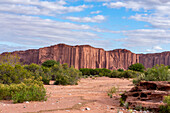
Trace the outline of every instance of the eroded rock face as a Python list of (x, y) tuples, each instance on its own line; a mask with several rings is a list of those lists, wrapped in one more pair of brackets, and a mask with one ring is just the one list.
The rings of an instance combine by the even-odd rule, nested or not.
[(128, 103), (130, 108), (134, 108), (134, 109), (140, 106), (148, 109), (158, 111), (160, 105), (164, 105), (165, 104), (161, 101), (163, 101), (163, 97), (166, 96), (170, 95), (170, 82), (164, 81), (149, 81), (145, 82), (139, 82), (141, 83), (137, 85), (137, 86), (133, 88), (129, 91), (125, 93), (124, 93), (123, 97), (125, 98), (125, 102), (127, 102)]
[[(143, 63), (146, 68), (151, 67), (156, 64), (161, 64), (170, 65), (170, 52), (167, 52), (155, 54), (136, 54), (131, 52), (131, 51), (124, 49), (118, 49), (110, 51), (106, 51), (103, 49), (99, 48), (95, 48), (88, 45), (75, 46), (71, 46), (63, 44), (59, 44), (53, 46), (41, 48), (36, 50), (18, 51), (10, 53), (13, 54), (17, 54), (25, 64), (35, 63), (40, 64), (47, 60), (51, 60), (52, 59), (60, 62), (61, 64), (66, 63), (70, 66), (72, 65), (76, 67), (75, 68), (79, 69), (80, 68), (99, 68), (116, 69), (120, 68), (127, 69), (131, 64), (138, 63)], [(3, 53), (2, 55), (6, 54), (7, 53)]]

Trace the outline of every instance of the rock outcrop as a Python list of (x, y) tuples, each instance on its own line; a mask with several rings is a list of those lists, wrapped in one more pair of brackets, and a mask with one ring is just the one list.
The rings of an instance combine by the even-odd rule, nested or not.
[(137, 108), (141, 107), (146, 108), (150, 110), (160, 111), (159, 110), (159, 106), (162, 105), (166, 105), (162, 102), (164, 97), (165, 96), (166, 96), (170, 95), (170, 82), (166, 81), (144, 81), (146, 82), (141, 82), (136, 86), (134, 87), (129, 91), (123, 94), (122, 98), (127, 104), (128, 102), (129, 107), (132, 108), (136, 109)]
[[(95, 48), (88, 45), (83, 45), (71, 46), (63, 44), (59, 44), (53, 46), (41, 48), (36, 50), (35, 49), (23, 51), (17, 51), (10, 53), (13, 54), (17, 54), (25, 64), (35, 63), (40, 64), (47, 60), (48, 60), (52, 59), (60, 62), (61, 64), (66, 63), (70, 66), (72, 65), (76, 67), (75, 68), (79, 69), (80, 68), (99, 68), (116, 69), (120, 68), (127, 69), (131, 64), (138, 63), (143, 63), (146, 68), (154, 66), (156, 64), (161, 64), (170, 65), (170, 52), (159, 53), (153, 54), (136, 54), (131, 52), (131, 51), (124, 49), (118, 49), (110, 51), (106, 51), (103, 49), (99, 48)], [(2, 56), (8, 53), (4, 53), (0, 55)]]

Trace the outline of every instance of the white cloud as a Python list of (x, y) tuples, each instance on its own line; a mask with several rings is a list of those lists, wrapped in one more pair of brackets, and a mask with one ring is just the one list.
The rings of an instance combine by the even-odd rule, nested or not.
[(153, 53), (158, 52), (159, 52), (164, 49), (157, 45), (155, 46), (153, 46), (152, 49), (146, 49), (145, 52)]
[(134, 19), (138, 21), (143, 21), (148, 22), (154, 27), (158, 28), (169, 29), (170, 27), (170, 1), (168, 0), (118, 0), (115, 2), (109, 2), (103, 3), (103, 6), (106, 6), (110, 8), (119, 8), (124, 7), (128, 9), (131, 9), (135, 11), (139, 11), (144, 10), (144, 12), (146, 12), (150, 11), (150, 14), (137, 14), (130, 17), (130, 19)]
[[(54, 44), (63, 43), (75, 45), (78, 44), (90, 44), (94, 46), (100, 45), (102, 44), (103, 46), (106, 44), (101, 43), (101, 39), (102, 40), (106, 43), (109, 43), (109, 41), (103, 39), (96, 34), (90, 31), (96, 31), (98, 30), (87, 25), (83, 25), (75, 24), (67, 22), (60, 22), (47, 19), (42, 19), (38, 17), (26, 16), (22, 15), (6, 14), (1, 14), (0, 12), (0, 38), (1, 42), (8, 42), (16, 44), (21, 46), (32, 47), (33, 45), (41, 47), (42, 46), (48, 46)], [(6, 45), (7, 50), (9, 50), (7, 46)]]
[(159, 50), (163, 49), (159, 46), (157, 46), (161, 44), (165, 45), (169, 45), (170, 43), (170, 30), (156, 29), (137, 29), (139, 30), (135, 30), (123, 31), (122, 32), (126, 37), (127, 38), (117, 39), (114, 41), (122, 42), (124, 47), (131, 48), (138, 47), (147, 48), (151, 48), (155, 50)]
[(126, 7), (126, 3), (122, 2), (112, 2), (110, 3), (103, 3), (103, 6), (106, 6), (111, 8), (115, 8)]
[(148, 22), (154, 27), (158, 28), (169, 29), (170, 27), (170, 15), (168, 16), (154, 15), (155, 14), (150, 15), (144, 14), (137, 14), (135, 15), (130, 17), (130, 19), (134, 19), (138, 21), (143, 21)]
[(156, 50), (161, 50), (163, 49), (159, 46), (154, 46), (153, 49)]
[(64, 18), (66, 19), (77, 22), (97, 22), (98, 23), (106, 19), (105, 18), (103, 15), (96, 15), (98, 16), (90, 17), (81, 17), (83, 18), (79, 17), (68, 17)]
[(85, 0), (83, 1), (90, 2), (109, 2), (113, 0)]
[(0, 3), (0, 11), (3, 12), (13, 13), (17, 14), (32, 15), (42, 15), (55, 16), (56, 14), (60, 14), (72, 12), (78, 12), (82, 11), (87, 8), (92, 7), (92, 6), (83, 5), (75, 6), (65, 6), (66, 2), (62, 0), (54, 2), (45, 1), (35, 0), (1, 0)]
[(94, 11), (89, 14), (98, 14), (102, 12), (98, 10), (99, 11)]
[(14, 50), (18, 50), (29, 49), (27, 47), (23, 46), (13, 46), (5, 44), (0, 44), (0, 53), (3, 52), (8, 52), (6, 51), (12, 52)]

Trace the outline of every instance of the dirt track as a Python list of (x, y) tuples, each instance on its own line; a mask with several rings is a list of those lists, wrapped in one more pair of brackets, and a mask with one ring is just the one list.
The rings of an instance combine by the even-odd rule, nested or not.
[[(123, 79), (112, 78), (102, 77), (98, 77), (100, 78), (92, 79), (90, 78), (86, 79), (82, 79), (79, 83), (79, 85), (71, 86), (64, 86), (46, 85), (47, 93), (48, 97), (47, 101), (43, 102), (33, 102), (18, 104), (12, 104), (12, 102), (6, 101), (0, 101), (0, 112), (3, 113), (24, 113), (22, 112), (31, 113), (82, 113), (117, 113), (118, 109), (120, 108), (119, 105), (119, 93), (126, 91), (133, 87), (132, 84), (131, 80)], [(118, 93), (113, 95), (113, 98), (109, 98), (107, 95), (107, 90), (114, 86), (119, 88), (119, 89)], [(85, 110), (86, 107), (90, 108), (90, 110)]]

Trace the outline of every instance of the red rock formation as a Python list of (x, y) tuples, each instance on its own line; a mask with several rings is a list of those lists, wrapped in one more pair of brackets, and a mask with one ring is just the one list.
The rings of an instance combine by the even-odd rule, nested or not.
[[(131, 52), (131, 51), (123, 49), (118, 49), (111, 51), (106, 51), (103, 49), (99, 48), (95, 48), (88, 45), (83, 45), (71, 46), (63, 44), (59, 44), (53, 46), (41, 48), (36, 50), (18, 51), (13, 52), (10, 54), (16, 54), (20, 57), (22, 61), (27, 64), (34, 63), (40, 64), (47, 60), (53, 59), (54, 60), (59, 61), (62, 65), (63, 63), (67, 63), (70, 65), (68, 66), (74, 65), (76, 69), (83, 68), (99, 68), (116, 69), (121, 68), (126, 69), (132, 64), (136, 63), (140, 63), (144, 64), (146, 68), (151, 67), (156, 64), (161, 64), (170, 65), (170, 52), (159, 53), (155, 54), (136, 54)], [(3, 55), (7, 53), (3, 53), (2, 55)]]
[(137, 86), (133, 87), (130, 91), (126, 92), (122, 95), (122, 99), (127, 103), (128, 103), (128, 104), (130, 108), (134, 108), (134, 109), (140, 106), (151, 110), (159, 111), (159, 106), (162, 105), (166, 105), (162, 102), (164, 98), (164, 96), (166, 96), (170, 95), (170, 82), (166, 81), (143, 81), (145, 82), (140, 82)]

